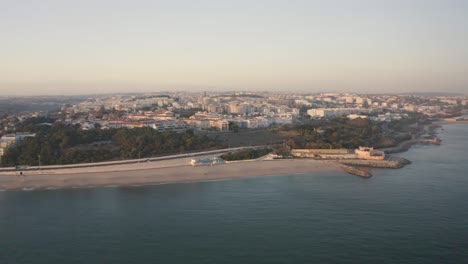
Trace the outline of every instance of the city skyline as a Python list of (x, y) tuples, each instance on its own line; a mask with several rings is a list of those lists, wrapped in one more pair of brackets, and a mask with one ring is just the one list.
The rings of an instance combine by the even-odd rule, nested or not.
[(451, 92), (466, 93), (468, 82), (468, 20), (466, 16), (468, 5), (466, 1), (286, 1), (134, 1), (119, 2), (110, 1), (3, 1), (0, 13), (0, 29), (3, 47), (0, 51), (0, 89), (4, 95), (19, 95), (74, 94), (176, 90), (197, 91), (210, 90), (328, 92), (379, 93), (394, 92)]

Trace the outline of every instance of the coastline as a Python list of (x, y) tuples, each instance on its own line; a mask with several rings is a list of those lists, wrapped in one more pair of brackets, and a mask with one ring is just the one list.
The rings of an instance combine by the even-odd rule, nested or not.
[[(396, 146), (392, 147), (384, 148), (381, 149), (387, 154), (401, 153), (409, 150), (413, 145), (420, 144), (427, 144), (428, 140), (421, 138), (419, 135), (414, 138), (401, 142)], [(468, 124), (468, 120), (458, 121), (453, 118), (448, 118), (433, 122), (429, 125), (423, 125), (425, 131), (431, 132), (435, 136), (437, 135), (436, 128), (443, 128), (443, 125), (451, 125), (455, 124), (466, 125)]]
[[(188, 165), (180, 165), (170, 166), (165, 161), (155, 166), (158, 161), (149, 166), (149, 163), (142, 167), (138, 167), (139, 164), (124, 165), (100, 167), (95, 167), (95, 170), (88, 170), (92, 168), (83, 168), (81, 172), (76, 169), (55, 170), (53, 173), (46, 171), (40, 171), (22, 176), (15, 175), (10, 173), (9, 175), (4, 174), (0, 175), (0, 189), (5, 190), (20, 190), (70, 188), (105, 187), (162, 184), (205, 181), (244, 178), (260, 176), (268, 176), (303, 173), (314, 173), (327, 171), (335, 171), (343, 174), (337, 163), (331, 162), (306, 159), (284, 159), (286, 160), (237, 162), (211, 166), (199, 166), (195, 167)], [(174, 160), (173, 163), (180, 163), (186, 161), (184, 160)]]
[[(332, 160), (294, 159), (266, 160), (261, 159), (230, 162), (211, 166), (189, 166), (192, 155), (182, 155), (184, 157), (167, 159), (163, 157), (152, 160), (144, 159), (137, 161), (122, 161), (114, 164), (99, 166), (89, 166), (53, 168), (45, 168), (23, 171), (23, 175), (19, 175), (19, 171), (0, 171), (0, 190), (19, 190), (73, 188), (100, 187), (132, 186), (176, 183), (193, 182), (230, 179), (303, 173), (313, 173), (329, 171), (343, 172), (339, 162)], [(397, 153), (407, 151), (412, 145), (421, 143), (423, 139), (418, 137), (400, 143), (398, 146), (384, 149), (386, 153)], [(424, 127), (432, 131), (435, 127), (447, 124), (468, 124), (468, 122), (463, 122), (451, 120), (441, 120)], [(196, 157), (201, 158), (214, 156), (204, 154)]]
[[(397, 145), (392, 147), (382, 148), (381, 150), (385, 152), (387, 154), (392, 154), (404, 152), (408, 151), (411, 147), (412, 146), (418, 144), (431, 143), (429, 142), (434, 143), (434, 140), (430, 140), (422, 138), (420, 133), (411, 139), (401, 142)], [(440, 127), (445, 124), (452, 124), (452, 122), (439, 121), (435, 122), (431, 123), (433, 124), (425, 125), (421, 125), (424, 131), (424, 133), (428, 133), (433, 135), (436, 138), (437, 133), (435, 131), (436, 128)], [(454, 121), (453, 121), (454, 124), (456, 122)], [(440, 140), (439, 143), (440, 145)]]
[(436, 125), (453, 124), (468, 124), (468, 120), (457, 121), (456, 119), (452, 118), (446, 118), (448, 119), (443, 119), (439, 121), (434, 121), (433, 124)]

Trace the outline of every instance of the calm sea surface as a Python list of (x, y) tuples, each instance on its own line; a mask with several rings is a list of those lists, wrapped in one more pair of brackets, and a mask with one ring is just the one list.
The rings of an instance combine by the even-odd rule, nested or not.
[(417, 146), (400, 155), (414, 162), (401, 170), (373, 170), (374, 178), (364, 179), (343, 173), (327, 173), (265, 177), (196, 183), (138, 187), (21, 191), (0, 191), (0, 263), (266, 263), (468, 263), (468, 125), (447, 125), (440, 133), (444, 143), (440, 146)]

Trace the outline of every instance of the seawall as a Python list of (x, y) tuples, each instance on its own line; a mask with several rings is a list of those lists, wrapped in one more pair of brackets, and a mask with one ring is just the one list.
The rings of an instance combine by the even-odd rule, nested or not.
[(408, 164), (410, 164), (410, 161), (403, 158), (401, 158), (391, 157), (391, 158), (384, 160), (368, 160), (356, 159), (338, 160), (339, 163), (348, 165), (361, 166), (367, 167), (386, 168), (391, 168), (395, 169), (400, 168)]
[(364, 170), (350, 166), (341, 164), (340, 167), (342, 170), (350, 174), (356, 175), (358, 176), (367, 178), (372, 176), (372, 174)]

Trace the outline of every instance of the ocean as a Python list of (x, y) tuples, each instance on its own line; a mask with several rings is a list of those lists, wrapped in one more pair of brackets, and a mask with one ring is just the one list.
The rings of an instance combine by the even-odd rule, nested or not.
[(417, 145), (407, 152), (396, 155), (412, 160), (412, 164), (398, 170), (384, 169), (372, 169), (373, 177), (366, 179), (339, 172), (332, 172), (247, 178), (193, 183), (184, 183), (153, 186), (17, 191), (0, 191), (0, 263), (189, 263), (454, 263), (468, 263), (468, 125), (450, 124), (439, 132), (443, 145)]

